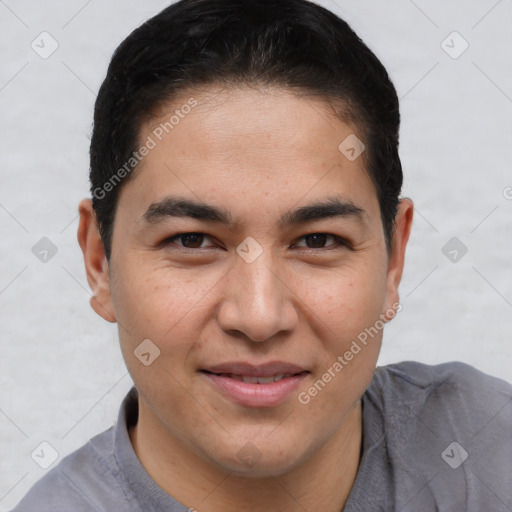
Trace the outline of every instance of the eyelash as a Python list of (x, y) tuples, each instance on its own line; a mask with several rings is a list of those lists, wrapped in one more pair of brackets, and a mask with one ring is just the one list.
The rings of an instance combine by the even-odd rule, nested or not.
[[(336, 242), (325, 247), (314, 248), (308, 247), (300, 247), (306, 251), (333, 250), (342, 248), (353, 249), (347, 240), (333, 234), (318, 232), (310, 233), (299, 237), (299, 241), (309, 236), (320, 235), (330, 237)], [(211, 238), (211, 236), (200, 232), (182, 232), (167, 238), (161, 242), (160, 246), (167, 246), (174, 244), (179, 248), (178, 250), (186, 252), (191, 251), (198, 252), (210, 249), (207, 247), (191, 248), (175, 243), (174, 240), (189, 235), (196, 235)]]

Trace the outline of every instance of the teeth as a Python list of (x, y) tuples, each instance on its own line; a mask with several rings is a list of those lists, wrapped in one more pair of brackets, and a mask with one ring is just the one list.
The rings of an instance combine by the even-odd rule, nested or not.
[(271, 377), (257, 377), (256, 380), (259, 384), (268, 384), (274, 382), (274, 377), (270, 376)]
[(242, 376), (242, 381), (246, 383), (251, 383), (253, 384), (258, 383), (258, 377), (246, 376)]
[(275, 376), (265, 377), (243, 376), (236, 376), (232, 375), (233, 378), (237, 378), (237, 380), (241, 380), (246, 383), (250, 383), (255, 384), (255, 383), (262, 384), (268, 384), (282, 380), (283, 378), (291, 376), (291, 374), (280, 374)]
[(272, 376), (266, 377), (244, 376), (240, 375), (223, 373), (218, 375), (231, 378), (238, 381), (242, 381), (246, 383), (257, 384), (268, 384), (279, 381), (285, 378), (291, 377), (295, 374), (290, 374), (288, 373), (284, 374), (280, 374)]

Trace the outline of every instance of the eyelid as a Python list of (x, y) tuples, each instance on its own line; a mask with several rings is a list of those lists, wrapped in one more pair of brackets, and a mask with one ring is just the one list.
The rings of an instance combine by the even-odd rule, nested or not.
[[(314, 252), (332, 250), (338, 248), (346, 248), (353, 251), (353, 248), (351, 242), (345, 238), (330, 233), (318, 232), (311, 232), (300, 236), (294, 240), (294, 244), (298, 240), (302, 240), (311, 235), (324, 235), (332, 238), (336, 242), (325, 247), (315, 248), (300, 246), (298, 250), (304, 250), (307, 252)], [(194, 234), (195, 235), (201, 235), (206, 238), (214, 239), (215, 237), (203, 232), (181, 232), (166, 238), (159, 244), (159, 247), (164, 247), (174, 243), (179, 248), (178, 250), (197, 252), (209, 249), (210, 247), (189, 248), (173, 241), (175, 239), (179, 239), (181, 236)]]
[(350, 242), (346, 239), (342, 237), (330, 233), (320, 232), (313, 232), (300, 236), (297, 240), (301, 240), (308, 236), (315, 235), (324, 235), (333, 239), (335, 243), (325, 247), (317, 248), (313, 248), (300, 246), (307, 251), (314, 251), (321, 250), (325, 251), (331, 248), (342, 247), (351, 248)]
[(214, 237), (203, 232), (197, 232), (193, 231), (189, 232), (181, 232), (166, 238), (159, 244), (159, 247), (165, 247), (171, 244), (176, 245), (179, 249), (177, 250), (192, 251), (197, 251), (195, 252), (202, 251), (209, 248), (208, 247), (192, 248), (186, 247), (178, 243), (174, 242), (174, 239), (178, 239), (182, 236), (187, 235), (200, 235), (206, 238), (214, 239)]

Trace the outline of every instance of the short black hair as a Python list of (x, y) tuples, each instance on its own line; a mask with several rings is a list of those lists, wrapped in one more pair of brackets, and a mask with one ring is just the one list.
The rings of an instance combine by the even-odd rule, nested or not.
[(307, 0), (181, 0), (168, 7), (133, 31), (115, 50), (95, 103), (94, 124), (90, 148), (90, 175), (92, 200), (107, 258), (110, 261), (113, 226), (119, 192), (123, 183), (132, 177), (137, 161), (133, 156), (137, 149), (142, 122), (161, 105), (195, 87), (216, 84), (231, 86), (247, 85), (284, 87), (309, 96), (323, 99), (334, 108), (338, 118), (354, 125), (367, 148), (364, 154), (365, 167), (376, 189), (387, 246), (390, 246), (403, 178), (398, 149), (400, 114), (397, 94), (384, 66), (345, 21), (323, 7)]

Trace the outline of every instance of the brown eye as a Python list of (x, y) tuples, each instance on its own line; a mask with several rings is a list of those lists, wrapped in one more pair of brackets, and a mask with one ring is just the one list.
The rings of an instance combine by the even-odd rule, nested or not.
[(172, 243), (190, 249), (195, 249), (202, 248), (202, 245), (207, 235), (200, 233), (181, 233), (165, 240), (164, 242), (166, 245)]
[(306, 243), (308, 243), (311, 245), (307, 245), (313, 248), (323, 248), (327, 239), (328, 235), (324, 234), (311, 234), (305, 236)]
[[(300, 240), (304, 240), (306, 245), (296, 244), (300, 247), (305, 247), (311, 249), (328, 249), (338, 247), (348, 246), (347, 242), (339, 237), (333, 235), (322, 233), (313, 233), (306, 235), (302, 236)], [(334, 242), (327, 245), (325, 245), (329, 238)]]
[(204, 239), (204, 235), (196, 233), (189, 233), (191, 234), (187, 234), (181, 235), (181, 238), (185, 247), (192, 248), (200, 248)]

